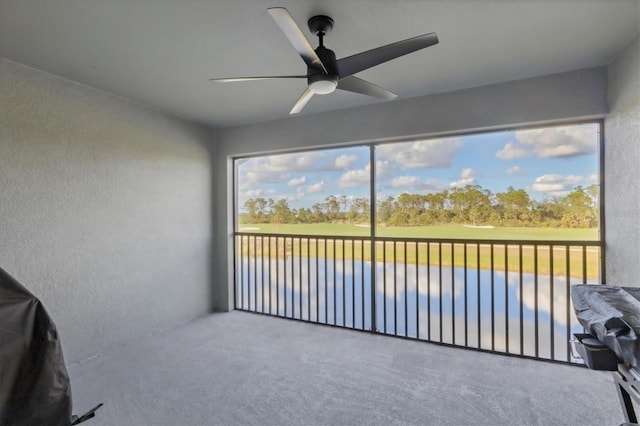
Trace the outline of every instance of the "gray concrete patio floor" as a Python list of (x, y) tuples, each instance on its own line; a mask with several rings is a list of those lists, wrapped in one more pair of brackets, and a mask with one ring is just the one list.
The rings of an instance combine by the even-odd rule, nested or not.
[(582, 368), (478, 352), (241, 312), (232, 312), (209, 316), (113, 350), (103, 355), (69, 367), (73, 391), (74, 413), (78, 414), (101, 402), (105, 404), (86, 425), (342, 425), (395, 424), (444, 425), (485, 424), (489, 425), (518, 424), (617, 425), (624, 421), (610, 373), (597, 372)]

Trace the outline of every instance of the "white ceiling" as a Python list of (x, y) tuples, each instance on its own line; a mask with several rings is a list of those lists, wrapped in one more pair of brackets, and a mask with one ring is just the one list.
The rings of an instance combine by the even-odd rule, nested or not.
[[(338, 58), (424, 33), (437, 32), (439, 44), (362, 72), (359, 76), (398, 94), (400, 99), (608, 64), (640, 30), (640, 0), (495, 0), (491, 1), (427, 0), (269, 0), (0, 0), (0, 56), (130, 99), (176, 116), (218, 127), (239, 125), (287, 117), (293, 104), (306, 87), (306, 80), (277, 80), (224, 84), (209, 83), (208, 78), (255, 75), (305, 74), (306, 66), (266, 11), (268, 7), (286, 7), (315, 48), (317, 41), (308, 31), (306, 21), (315, 14), (327, 14), (335, 20), (334, 30), (325, 38), (325, 45), (334, 50)], [(308, 114), (381, 102), (358, 94), (338, 91), (330, 95), (314, 97), (301, 113)]]

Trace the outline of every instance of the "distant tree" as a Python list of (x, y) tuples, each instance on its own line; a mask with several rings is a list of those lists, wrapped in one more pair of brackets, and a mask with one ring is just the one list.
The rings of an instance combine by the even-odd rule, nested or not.
[(340, 195), (339, 198), (340, 202), (342, 205), (343, 220), (344, 219), (346, 219), (347, 213), (347, 205), (349, 201), (349, 197), (345, 195)]
[(291, 211), (286, 200), (285, 199), (281, 199), (274, 204), (273, 211), (273, 222), (278, 224), (283, 223), (291, 223), (294, 216)]
[(246, 215), (243, 216), (244, 218), (243, 222), (248, 223), (257, 223), (257, 213), (256, 204), (254, 199), (249, 199), (244, 202), (243, 206), (245, 211), (246, 211)]
[(377, 215), (377, 221), (380, 223), (386, 223), (389, 219), (393, 213), (394, 207), (394, 198), (390, 196), (388, 198), (380, 202), (378, 206)]
[(562, 218), (563, 225), (571, 227), (591, 227), (591, 221), (595, 219), (596, 215), (592, 206), (592, 200), (589, 194), (585, 192), (582, 186), (578, 186), (570, 193), (564, 197), (563, 204), (565, 207), (565, 212)]
[(350, 221), (357, 223), (368, 222), (370, 219), (370, 213), (369, 215), (370, 205), (368, 197), (357, 197), (352, 201), (348, 216)]
[(337, 197), (333, 195), (331, 195), (325, 198), (325, 202), (327, 207), (327, 214), (330, 220), (335, 220), (338, 216), (340, 212), (340, 208)]
[(263, 223), (268, 222), (268, 218), (266, 216), (264, 211), (266, 207), (267, 203), (264, 198), (250, 198), (244, 202), (243, 206), (246, 213), (243, 217), (243, 223)]
[[(511, 186), (504, 192), (494, 194), (478, 185), (468, 185), (431, 194), (403, 193), (394, 198), (390, 196), (383, 200), (378, 201), (376, 214), (378, 223), (400, 226), (430, 225), (437, 223), (481, 223), (506, 224), (514, 226), (529, 226), (534, 224), (539, 226), (593, 227), (598, 225), (599, 205), (599, 186), (594, 184), (586, 188), (579, 186), (564, 197), (553, 197), (540, 201), (533, 201), (524, 189), (517, 189)], [(243, 211), (239, 216), (240, 223), (318, 223), (348, 220), (353, 223), (365, 223), (370, 221), (370, 201), (368, 197), (360, 197), (350, 198), (345, 195), (329, 195), (320, 203), (298, 209), (291, 209), (284, 198), (276, 201), (259, 197), (246, 200), (243, 205)]]
[(428, 223), (439, 222), (444, 222), (448, 221), (448, 212), (446, 208), (446, 204), (448, 203), (449, 196), (449, 192), (445, 190), (437, 193), (427, 194), (424, 196), (426, 204), (428, 210), (425, 215), (428, 217)]
[(313, 221), (313, 216), (311, 210), (303, 207), (298, 210), (297, 215), (297, 221), (300, 223), (312, 223)]
[(528, 214), (532, 205), (531, 200), (527, 192), (522, 189), (516, 190), (510, 185), (505, 192), (496, 194), (497, 206), (502, 214), (503, 219), (508, 223), (514, 223), (523, 220)]
[(324, 207), (322, 204), (316, 203), (312, 206), (312, 219), (313, 223), (322, 223), (327, 221), (328, 219), (324, 212)]

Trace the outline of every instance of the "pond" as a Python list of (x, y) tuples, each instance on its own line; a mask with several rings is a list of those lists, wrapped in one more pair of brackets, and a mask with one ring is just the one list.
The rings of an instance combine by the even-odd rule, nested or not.
[(308, 321), (366, 330), (371, 330), (373, 321), (378, 332), (442, 343), (555, 360), (570, 361), (568, 342), (570, 334), (583, 331), (575, 317), (570, 300), (569, 285), (566, 276), (553, 276), (527, 273), (496, 271), (397, 263), (375, 262), (375, 305), (372, 301), (372, 264), (368, 261), (289, 256), (285, 259), (243, 258), (237, 265), (236, 308)]

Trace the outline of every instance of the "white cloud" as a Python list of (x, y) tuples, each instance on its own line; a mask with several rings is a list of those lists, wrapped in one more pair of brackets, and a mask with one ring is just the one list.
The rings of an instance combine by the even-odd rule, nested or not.
[(517, 158), (535, 156), (539, 158), (570, 157), (596, 153), (598, 143), (597, 130), (593, 124), (579, 125), (523, 130), (514, 132), (515, 140), (508, 143), (501, 150), (496, 153), (497, 158), (508, 160)]
[(262, 161), (256, 162), (256, 169), (266, 171), (283, 171), (287, 172), (300, 171), (305, 171), (316, 168), (320, 160), (323, 156), (322, 152), (318, 151), (311, 151), (309, 152), (289, 154), (272, 155), (260, 158)]
[(337, 157), (334, 161), (334, 165), (336, 169), (347, 169), (356, 161), (358, 157), (354, 155), (348, 155), (344, 154)]
[(306, 187), (306, 191), (309, 193), (319, 192), (323, 190), (324, 188), (324, 181), (321, 181), (321, 182), (311, 185), (310, 185)]
[(243, 186), (248, 187), (254, 186), (258, 184), (273, 184), (285, 182), (290, 179), (290, 174), (294, 172), (307, 172), (311, 170), (320, 170), (322, 167), (322, 161), (323, 153), (319, 151), (291, 154), (283, 154), (252, 158), (244, 162), (239, 169), (240, 175), (240, 180)]
[[(376, 160), (376, 176), (379, 178), (383, 178), (395, 174), (393, 168), (388, 161), (384, 160)], [(368, 163), (365, 167), (365, 171), (369, 172), (370, 168)]]
[(473, 169), (469, 168), (462, 169), (462, 171), (459, 179), (450, 183), (450, 187), (453, 188), (459, 187), (463, 187), (467, 185), (473, 185), (477, 183), (476, 177), (476, 173)]
[(496, 157), (505, 160), (509, 160), (517, 158), (526, 157), (530, 156), (533, 154), (532, 150), (528, 147), (520, 145), (516, 143), (508, 142), (501, 150), (496, 153)]
[(250, 171), (247, 171), (242, 179), (243, 185), (255, 186), (256, 184), (269, 183), (273, 184), (278, 183), (284, 182), (289, 178), (289, 174), (278, 172), (251, 171)]
[(506, 173), (509, 175), (518, 175), (523, 174), (523, 172), (519, 166), (514, 166), (507, 169)]
[(299, 178), (294, 178), (290, 180), (289, 179), (288, 186), (298, 186), (304, 184), (306, 181), (306, 176), (303, 176)]
[(338, 187), (342, 188), (363, 186), (369, 184), (370, 180), (370, 175), (369, 168), (367, 165), (364, 169), (350, 170), (341, 175), (338, 181)]
[(572, 190), (574, 186), (583, 182), (584, 182), (584, 177), (572, 175), (565, 176), (554, 174), (547, 174), (536, 178), (533, 184), (530, 188), (533, 191), (550, 193), (556, 195), (562, 195), (567, 193)]
[(427, 193), (436, 192), (447, 189), (446, 185), (436, 179), (430, 179), (422, 180), (416, 176), (405, 175), (393, 178), (388, 186), (392, 188), (407, 188), (413, 191), (418, 191)]
[[(338, 180), (338, 187), (343, 188), (369, 185), (370, 179), (370, 165), (369, 163), (362, 169), (349, 170), (342, 174)], [(376, 163), (376, 176), (380, 179), (389, 176), (393, 174), (393, 168), (390, 166), (389, 161), (377, 160)]]
[(377, 147), (377, 151), (378, 157), (385, 160), (392, 161), (405, 168), (441, 168), (448, 167), (456, 153), (463, 147), (462, 141), (458, 138), (448, 138), (444, 139), (436, 139), (403, 143), (385, 144)]
[(401, 176), (394, 178), (391, 182), (390, 186), (394, 188), (403, 187), (414, 187), (419, 181), (418, 177), (414, 176)]
[[(525, 274), (523, 278), (523, 293), (518, 295), (518, 300), (523, 302), (524, 306), (532, 310), (538, 309), (541, 312), (551, 313), (551, 305), (553, 300), (554, 316), (554, 320), (562, 325), (566, 325), (567, 309), (567, 292), (557, 290), (566, 288), (566, 278), (562, 276), (554, 276), (554, 286), (553, 299), (551, 293), (551, 283), (549, 275), (542, 274), (538, 276), (538, 281), (537, 292), (534, 292), (534, 278), (533, 274)], [(509, 272), (509, 285), (516, 288), (519, 284), (519, 275), (515, 272)], [(568, 312), (575, 318), (573, 314), (573, 309)]]
[(263, 194), (263, 190), (259, 189), (256, 189), (252, 190), (247, 190), (244, 194), (245, 196), (250, 198), (255, 197), (259, 197)]

